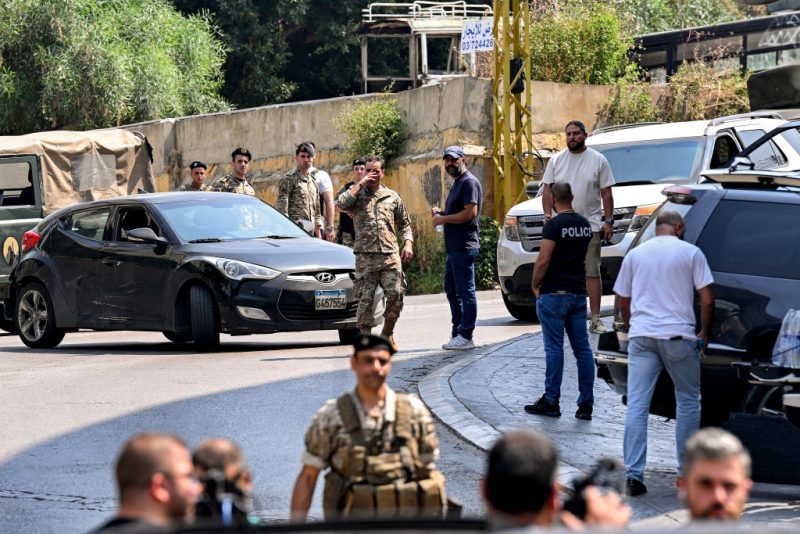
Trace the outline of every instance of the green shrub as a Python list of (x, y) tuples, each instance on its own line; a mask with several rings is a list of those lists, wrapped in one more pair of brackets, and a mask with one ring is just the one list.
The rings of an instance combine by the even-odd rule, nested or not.
[(498, 281), (496, 258), (496, 251), (500, 230), (499, 224), (490, 217), (481, 215), (479, 225), (479, 232), (480, 252), (475, 264), (475, 281), (477, 290), (483, 290), (494, 289)]
[(722, 70), (701, 60), (697, 60), (690, 63), (684, 62), (670, 79), (666, 96), (662, 100), (662, 119), (669, 122), (707, 119), (750, 111), (747, 89), (747, 75), (742, 76), (737, 69)]
[(626, 71), (626, 75), (617, 80), (612, 88), (607, 101), (600, 113), (598, 122), (600, 126), (619, 124), (627, 124), (641, 122), (654, 122), (660, 120), (661, 112), (651, 96), (651, 83), (639, 80), (637, 68), (632, 64)]
[(333, 124), (345, 138), (345, 160), (352, 160), (358, 157), (366, 157), (372, 155), (379, 155), (388, 160), (399, 153), (404, 139), (404, 126), (402, 114), (394, 97), (387, 95), (381, 95), (376, 98), (368, 100), (359, 100), (333, 119)]

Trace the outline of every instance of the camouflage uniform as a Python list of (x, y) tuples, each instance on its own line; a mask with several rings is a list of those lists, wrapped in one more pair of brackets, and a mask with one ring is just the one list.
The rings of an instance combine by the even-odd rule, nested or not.
[(230, 192), (250, 195), (255, 197), (255, 193), (254, 189), (245, 176), (245, 180), (240, 180), (234, 173), (229, 175), (225, 176), (213, 183), (211, 187), (211, 191)]
[(178, 190), (182, 192), (187, 192), (191, 191), (195, 192), (202, 191), (210, 191), (211, 189), (207, 184), (203, 183), (199, 188), (195, 188), (192, 181), (188, 181), (182, 185)]
[[(400, 432), (398, 424), (401, 418), (398, 414), (401, 407), (398, 401), (406, 403), (407, 422), (411, 424), (409, 434), (415, 443), (411, 444), (414, 458), (414, 468), (392, 473), (383, 472), (383, 480), (378, 480), (366, 466), (376, 464), (365, 459), (361, 451), (362, 466), (353, 468), (353, 452), (358, 453), (352, 428), (348, 429), (340, 408), (339, 399), (327, 400), (315, 414), (305, 434), (305, 449), (301, 458), (302, 464), (322, 470), (330, 468), (326, 481), (324, 506), (326, 518), (335, 517), (337, 513), (353, 514), (361, 509), (358, 503), (353, 504), (353, 509), (339, 507), (338, 511), (331, 504), (330, 491), (334, 490), (331, 486), (344, 475), (349, 486), (356, 485), (403, 484), (407, 479), (419, 481), (439, 474), (434, 469), (439, 456), (438, 440), (431, 414), (418, 397), (412, 394), (397, 393), (387, 386), (385, 402), (382, 417), (376, 420), (365, 413), (354, 390), (346, 394), (357, 412), (359, 431), (366, 442), (386, 444), (385, 450), (395, 452), (389, 445)], [(441, 484), (441, 500), (439, 510), (444, 502), (444, 478), (433, 478)], [(396, 513), (404, 504), (395, 502), (395, 509), (391, 511)], [(414, 513), (419, 509), (412, 504)], [(374, 512), (374, 503), (370, 511)]]
[[(354, 245), (355, 233), (351, 212), (341, 212), (339, 216), (339, 224), (336, 239), (337, 243), (352, 249)], [(354, 185), (354, 182), (350, 181), (343, 185), (333, 198), (337, 200), (340, 195)]]
[(306, 220), (310, 221), (321, 227), (323, 223), (320, 205), (320, 195), (315, 179), (316, 171), (310, 172), (308, 176), (304, 175), (296, 168), (284, 175), (280, 180), (278, 190), (278, 196), (275, 208), (280, 212), (286, 215), (293, 221)]
[[(354, 291), (359, 300), (357, 315), (357, 326), (363, 330), (369, 329), (374, 325), (373, 308), (375, 291), (378, 285), (382, 287), (386, 296), (386, 308), (384, 314), (384, 335), (390, 337), (402, 309), (406, 284), (401, 262), (400, 249), (401, 244), (408, 240), (413, 241), (409, 215), (401, 199), (397, 193), (386, 186), (382, 186), (374, 193), (364, 186), (354, 198), (348, 191), (343, 191), (337, 198), (337, 207), (352, 214), (356, 234), (353, 249), (356, 254), (356, 279), (354, 285)], [(398, 232), (401, 237), (399, 243), (397, 236)]]

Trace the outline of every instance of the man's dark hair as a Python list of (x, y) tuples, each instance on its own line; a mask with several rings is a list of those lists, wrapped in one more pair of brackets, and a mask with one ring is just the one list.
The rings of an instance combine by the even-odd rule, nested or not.
[(365, 159), (365, 165), (371, 162), (374, 163), (380, 163), (381, 167), (381, 169), (384, 169), (385, 163), (384, 159), (380, 156), (371, 156)]
[(251, 152), (246, 148), (241, 147), (234, 149), (231, 155), (232, 162), (236, 157), (240, 155), (248, 158), (248, 162), (253, 160)]
[(218, 469), (224, 472), (230, 466), (235, 466), (242, 470), (245, 466), (244, 452), (236, 444), (225, 438), (216, 438), (205, 441), (201, 444), (194, 453), (192, 460), (195, 467), (206, 472), (212, 469)]
[(552, 184), (550, 189), (554, 199), (556, 201), (563, 204), (571, 202), (574, 198), (572, 192), (570, 184), (565, 182), (557, 182)]
[(586, 129), (584, 123), (578, 120), (571, 120), (566, 124), (565, 129), (569, 127), (570, 126), (574, 126), (578, 127), (581, 132), (585, 134), (586, 133)]
[(489, 452), (486, 476), (485, 480), (487, 499), (492, 508), (506, 514), (536, 513), (542, 510), (553, 492), (558, 462), (557, 452), (551, 440), (542, 434), (529, 430), (520, 430), (507, 433), (497, 441)]
[(308, 153), (311, 157), (315, 155), (315, 147), (313, 143), (309, 141), (303, 141), (297, 145), (295, 154), (298, 155), (302, 152)]
[(115, 471), (120, 499), (122, 499), (127, 495), (147, 488), (153, 475), (160, 472), (171, 476), (172, 468), (169, 462), (170, 458), (170, 452), (176, 448), (187, 448), (186, 444), (179, 436), (163, 433), (141, 433), (133, 436), (125, 443), (117, 458)]
[(354, 167), (360, 165), (366, 165), (366, 159), (362, 157), (354, 160), (352, 166)]

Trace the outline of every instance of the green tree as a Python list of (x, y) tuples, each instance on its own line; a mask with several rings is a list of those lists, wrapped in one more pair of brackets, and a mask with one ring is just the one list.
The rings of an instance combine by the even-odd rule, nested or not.
[(219, 96), (225, 50), (207, 16), (201, 14), (184, 18), (167, 0), (7, 0), (0, 5), (0, 95), (0, 133), (17, 134), (46, 129), (84, 129), (113, 126), (133, 122), (230, 109), (229, 104)]

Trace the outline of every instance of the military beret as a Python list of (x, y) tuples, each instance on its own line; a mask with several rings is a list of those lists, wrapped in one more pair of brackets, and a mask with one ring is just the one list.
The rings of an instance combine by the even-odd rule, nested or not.
[(311, 156), (315, 156), (315, 147), (313, 143), (309, 141), (302, 141), (296, 148), (296, 155), (302, 152), (306, 152)]
[(389, 340), (381, 336), (369, 334), (359, 334), (355, 339), (353, 344), (354, 346), (355, 353), (360, 352), (358, 351), (374, 348), (378, 348), (386, 350), (392, 355), (396, 352), (392, 346)]
[(202, 168), (207, 170), (207, 165), (202, 162), (198, 161), (194, 161), (189, 164), (189, 170), (193, 170), (197, 168)]
[(236, 158), (239, 155), (244, 156), (248, 158), (248, 162), (252, 160), (252, 155), (250, 151), (246, 148), (241, 147), (234, 149), (234, 150), (231, 155), (232, 160)]

